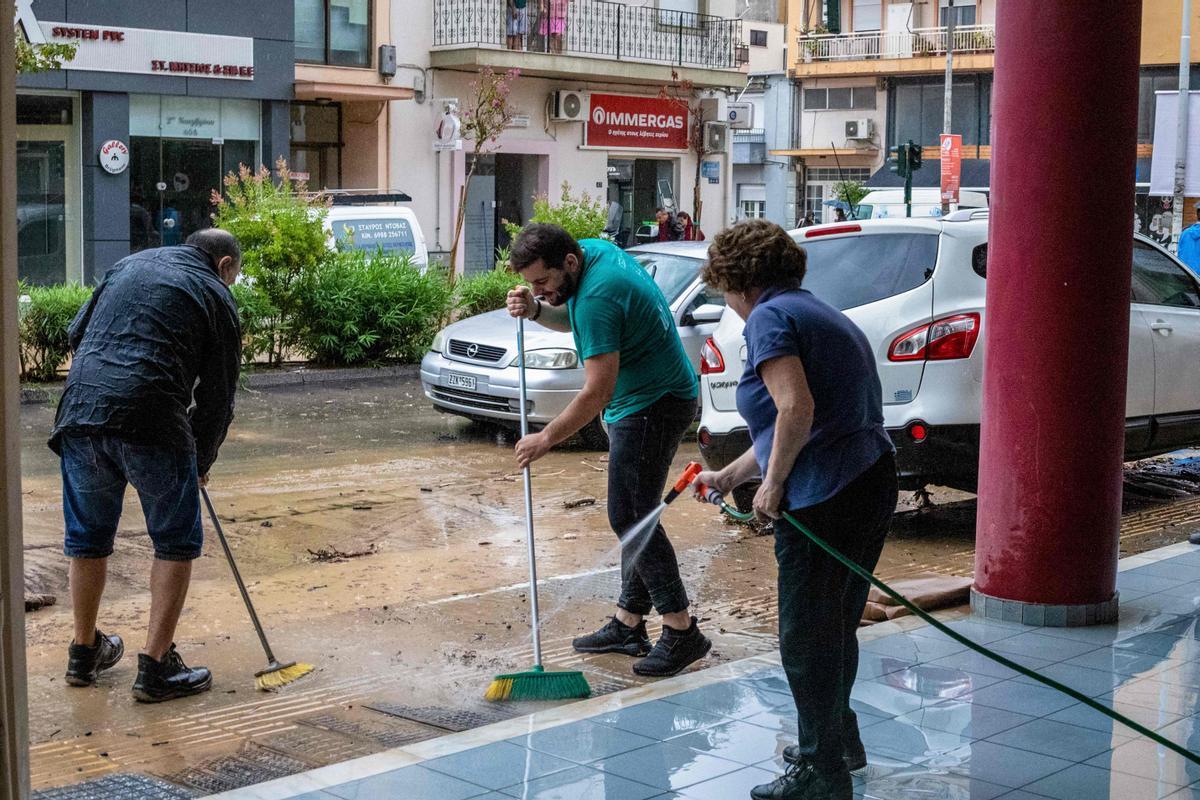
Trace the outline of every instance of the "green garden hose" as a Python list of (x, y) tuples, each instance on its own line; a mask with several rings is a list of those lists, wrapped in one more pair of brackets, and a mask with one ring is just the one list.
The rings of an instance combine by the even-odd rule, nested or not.
[[(856, 575), (864, 579), (921, 619), (958, 643), (1007, 668), (1047, 686), (1080, 702), (1176, 753), (1193, 763), (1200, 764), (1200, 756), (1076, 690), (1021, 665), (963, 636), (915, 605), (870, 572), (842, 554), (806, 527), (788, 512), (783, 512), (781, 517), (824, 551)], [(754, 514), (741, 512), (724, 501), (721, 493), (702, 484), (696, 484), (699, 497), (717, 506), (726, 514), (736, 520), (745, 522), (754, 518)]]

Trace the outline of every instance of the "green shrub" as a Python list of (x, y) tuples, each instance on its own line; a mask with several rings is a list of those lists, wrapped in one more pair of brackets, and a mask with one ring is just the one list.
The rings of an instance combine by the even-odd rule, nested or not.
[(56, 379), (58, 370), (69, 357), (68, 326), (92, 295), (92, 288), (73, 284), (68, 284), (34, 287), (21, 283), (18, 288), (21, 299), (19, 317), (19, 349), (21, 378), (25, 380), (50, 381)]
[(217, 205), (214, 223), (237, 237), (243, 252), (243, 270), (278, 314), (263, 318), (268, 325), (260, 333), (269, 344), (265, 350), (269, 363), (280, 364), (287, 350), (295, 343), (296, 327), (285, 323), (294, 320), (298, 307), (296, 288), (307, 273), (317, 268), (330, 256), (323, 225), (327, 207), (326, 199), (307, 195), (305, 183), (291, 180), (286, 164), (281, 158), (276, 165), (278, 180), (263, 166), (255, 173), (243, 164), (236, 175), (231, 173), (224, 179), (225, 197), (214, 192), (213, 202)]
[[(548, 195), (539, 195), (534, 197), (534, 211), (528, 222), (533, 223), (551, 223), (561, 226), (577, 240), (589, 238), (599, 238), (607, 222), (607, 207), (599, 198), (594, 200), (586, 191), (578, 197), (571, 196), (569, 183), (563, 182), (559, 204), (552, 204)], [(511, 237), (515, 238), (523, 227), (505, 220), (505, 227)]]
[(301, 279), (297, 286), (298, 325), (296, 330), (299, 349), (314, 360), (325, 364), (343, 366), (377, 363), (387, 359), (418, 360), (428, 348), (434, 335), (447, 318), (453, 304), (453, 286), (442, 271), (430, 268), (424, 274), (405, 256), (395, 256), (382, 253), (344, 252), (324, 261)]
[(238, 283), (230, 287), (238, 309), (243, 341), (242, 351), (243, 365), (250, 366), (264, 357), (270, 360), (277, 334), (291, 323), (282, 319), (278, 309), (255, 283)]
[(455, 307), (461, 317), (469, 317), (504, 307), (508, 291), (522, 283), (522, 278), (509, 270), (507, 251), (498, 250), (496, 266), (493, 270), (457, 280)]

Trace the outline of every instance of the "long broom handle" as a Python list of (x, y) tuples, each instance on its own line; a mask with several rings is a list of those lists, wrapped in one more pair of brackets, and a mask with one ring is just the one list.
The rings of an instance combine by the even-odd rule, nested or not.
[[(533, 650), (535, 666), (542, 667), (537, 575), (532, 508), (531, 470), (528, 464), (523, 470), (525, 515), (530, 581), (530, 590)], [(528, 433), (527, 393), (524, 338), (524, 317), (517, 317), (517, 326), (520, 432), (523, 439)]]
[(268, 642), (238, 569), (206, 487), (201, 486), (200, 491), (227, 559), (236, 583), (268, 660), (272, 664), (277, 663)]

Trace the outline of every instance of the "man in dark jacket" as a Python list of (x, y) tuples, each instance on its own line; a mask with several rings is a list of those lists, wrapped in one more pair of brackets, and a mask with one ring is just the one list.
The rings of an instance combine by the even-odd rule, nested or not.
[(241, 255), (237, 240), (225, 230), (209, 229), (194, 233), (184, 245), (141, 251), (118, 262), (104, 277), (70, 326), (69, 337), (74, 356), (49, 445), (61, 458), (65, 536), (74, 618), (74, 639), (69, 648), (66, 682), (73, 686), (92, 686), (98, 673), (115, 665), (125, 649), (119, 636), (101, 633), (95, 626), (127, 483), (137, 490), (155, 552), (150, 581), (151, 602), (148, 638), (140, 655), (133, 695), (142, 702), (156, 702), (203, 692), (212, 686), (210, 670), (186, 667), (172, 643), (190, 581), (192, 560), (200, 556), (203, 536), (198, 492), (209, 472), (232, 419), (240, 362), (241, 336), (236, 305), (228, 288), (240, 273)]

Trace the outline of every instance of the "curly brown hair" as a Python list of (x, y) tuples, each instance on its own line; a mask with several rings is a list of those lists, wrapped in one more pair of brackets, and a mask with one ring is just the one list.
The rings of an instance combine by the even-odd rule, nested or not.
[(702, 272), (702, 278), (707, 285), (721, 291), (741, 293), (756, 288), (799, 288), (806, 273), (806, 253), (783, 228), (774, 223), (759, 219), (742, 221), (716, 235), (708, 252), (708, 261)]

